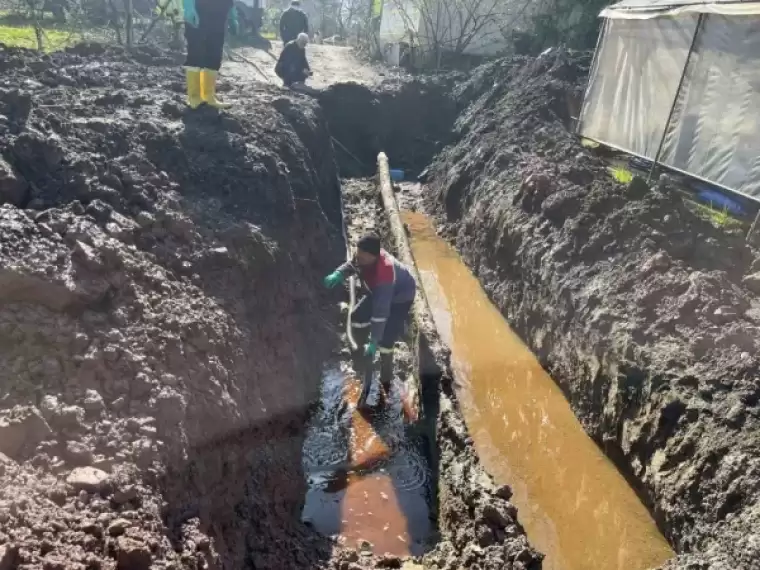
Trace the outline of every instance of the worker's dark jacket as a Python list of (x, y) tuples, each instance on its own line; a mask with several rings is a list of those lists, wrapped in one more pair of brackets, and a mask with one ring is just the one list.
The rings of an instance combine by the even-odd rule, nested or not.
[(290, 41), (284, 48), (280, 55), (277, 63), (275, 67), (275, 72), (283, 81), (286, 86), (290, 86), (294, 83), (304, 82), (308, 75), (306, 73), (310, 68), (306, 56), (305, 49), (301, 48), (295, 41)]
[(337, 270), (344, 274), (357, 274), (372, 295), (371, 337), (378, 343), (383, 338), (387, 321), (393, 304), (411, 304), (415, 297), (416, 291), (416, 283), (409, 269), (391, 255), (384, 250), (381, 250), (377, 263), (369, 267), (363, 267), (351, 262), (341, 265)]
[(302, 10), (291, 6), (282, 14), (279, 25), (280, 31), (280, 36), (284, 44), (296, 39), (299, 33), (308, 33), (308, 18)]
[(233, 0), (196, 0), (196, 8), (199, 12), (203, 10), (213, 10), (222, 13), (226, 15), (233, 6)]

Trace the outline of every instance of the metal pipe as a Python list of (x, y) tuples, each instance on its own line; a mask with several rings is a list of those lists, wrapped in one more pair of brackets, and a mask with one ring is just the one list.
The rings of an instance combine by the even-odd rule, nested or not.
[(648, 176), (647, 183), (650, 184), (660, 159), (666, 136), (675, 111), (676, 106), (686, 77), (693, 52), (703, 23), (706, 19), (705, 14), (700, 13), (692, 40), (676, 91), (674, 97), (667, 120), (663, 129), (663, 133)]

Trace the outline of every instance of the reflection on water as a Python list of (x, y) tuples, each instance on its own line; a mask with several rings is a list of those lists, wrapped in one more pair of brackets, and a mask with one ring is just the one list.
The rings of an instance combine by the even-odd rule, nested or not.
[(403, 217), (409, 228), (412, 247), (440, 333), (452, 350), (452, 360), (467, 423), (485, 467), (500, 482), (512, 485), (520, 521), (524, 525), (533, 544), (547, 555), (543, 570), (642, 570), (657, 566), (674, 555), (647, 511), (624, 479), (583, 430), (560, 390), (490, 302), (480, 285), (452, 248), (436, 234), (429, 220), (422, 214), (406, 213)]
[[(425, 542), (430, 533), (429, 511), (427, 501), (429, 474), (427, 466), (419, 451), (419, 442), (405, 434), (400, 391), (396, 385), (386, 406), (376, 408), (369, 412), (360, 412), (356, 408), (361, 389), (360, 382), (343, 371), (334, 368), (323, 375), (321, 407), (311, 420), (304, 446), (304, 470), (308, 477), (309, 488), (302, 516), (324, 534), (337, 536), (347, 546), (355, 547), (360, 539), (372, 543), (375, 554), (389, 553), (400, 556), (423, 554)], [(373, 402), (377, 394), (371, 393), (369, 401)]]

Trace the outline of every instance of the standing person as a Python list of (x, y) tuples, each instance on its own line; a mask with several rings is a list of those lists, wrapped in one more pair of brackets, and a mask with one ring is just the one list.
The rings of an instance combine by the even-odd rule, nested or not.
[(305, 48), (309, 40), (307, 33), (300, 33), (296, 39), (286, 44), (279, 57), (275, 69), (275, 73), (282, 79), (285, 86), (290, 88), (297, 84), (303, 84), (308, 77), (312, 75), (306, 56)]
[(364, 344), (363, 355), (371, 364), (379, 349), (381, 366), (380, 380), (387, 395), (390, 391), (393, 374), (394, 344), (404, 333), (416, 292), (416, 283), (409, 269), (380, 247), (380, 238), (373, 234), (367, 234), (357, 241), (357, 251), (353, 260), (342, 265), (324, 279), (325, 287), (333, 288), (342, 283), (348, 274), (358, 274), (369, 293), (361, 299), (352, 312), (352, 329), (357, 343)]
[(308, 22), (308, 18), (301, 8), (299, 0), (293, 0), (290, 7), (284, 11), (281, 17), (279, 25), (281, 39), (285, 45), (297, 38), (300, 33), (308, 34), (309, 29)]
[(218, 72), (221, 66), (226, 27), (228, 26), (235, 35), (239, 27), (236, 10), (233, 5), (233, 0), (183, 0), (183, 5), (187, 46), (186, 68), (188, 105), (194, 109), (204, 103), (219, 109), (229, 108), (229, 105), (218, 101), (216, 94)]

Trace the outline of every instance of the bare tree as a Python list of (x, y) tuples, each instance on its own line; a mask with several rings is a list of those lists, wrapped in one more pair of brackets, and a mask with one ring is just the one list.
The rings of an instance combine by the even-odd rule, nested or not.
[(365, 14), (367, 10), (367, 0), (341, 0), (341, 5), (339, 13), (339, 20), (340, 34), (344, 37), (348, 37), (354, 34), (358, 36), (363, 23)]
[(29, 17), (33, 24), (37, 46), (37, 49), (41, 51), (44, 47), (44, 33), (41, 23), (44, 17), (44, 12), (45, 4), (44, 0), (26, 0), (25, 4), (29, 12)]
[(126, 39), (127, 46), (130, 50), (133, 46), (134, 40), (134, 23), (133, 18), (134, 14), (133, 9), (133, 0), (124, 0), (124, 7), (126, 14), (126, 21), (125, 25)]
[(341, 38), (346, 39), (351, 35), (357, 32), (367, 8), (367, 0), (316, 0), (315, 5), (319, 18), (319, 30), (323, 35), (328, 36), (337, 33)]
[(487, 50), (494, 45), (504, 45), (505, 31), (512, 27), (524, 14), (530, 4), (530, 0), (391, 0), (391, 9), (394, 9), (403, 21), (410, 44), (414, 45), (421, 51), (424, 58), (439, 69), (444, 52), (461, 55), (471, 48), (479, 48)]

